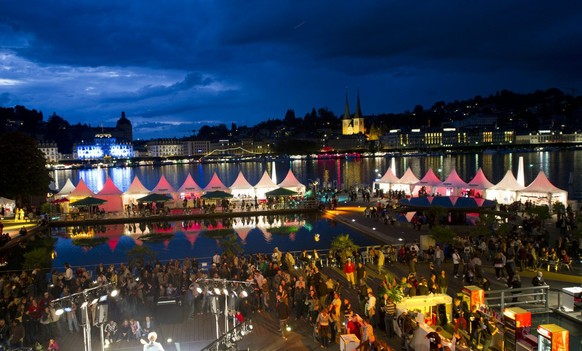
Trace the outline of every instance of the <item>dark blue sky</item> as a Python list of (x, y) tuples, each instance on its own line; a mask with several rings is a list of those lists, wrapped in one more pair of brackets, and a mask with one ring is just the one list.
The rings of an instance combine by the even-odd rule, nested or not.
[(21, 105), (43, 111), (46, 119), (54, 111), (69, 121), (112, 126), (124, 110), (134, 125), (134, 136), (144, 138), (188, 135), (202, 125), (218, 123), (252, 125), (269, 118), (281, 118), (290, 107), (301, 117), (313, 108), (326, 107), (338, 114), (343, 113), (346, 86), (353, 108), (359, 87), (364, 115), (412, 110), (417, 103), (427, 107), (440, 100), (448, 101), (492, 94), (504, 88), (523, 93), (556, 86), (568, 93), (582, 93), (582, 7), (578, 1), (385, 1), (175, 0), (154, 1), (140, 0), (53, 0), (1, 0), (0, 5), (0, 106)]

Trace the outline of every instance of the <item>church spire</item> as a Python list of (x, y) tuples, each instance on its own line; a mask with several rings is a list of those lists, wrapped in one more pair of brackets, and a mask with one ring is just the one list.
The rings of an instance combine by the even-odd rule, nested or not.
[(359, 90), (358, 88), (357, 95), (357, 104), (354, 118), (363, 118), (363, 116), (361, 110), (360, 99)]
[(344, 114), (343, 119), (349, 119), (351, 118), (350, 114), (348, 98), (348, 90), (346, 86), (346, 97), (345, 106), (345, 110)]

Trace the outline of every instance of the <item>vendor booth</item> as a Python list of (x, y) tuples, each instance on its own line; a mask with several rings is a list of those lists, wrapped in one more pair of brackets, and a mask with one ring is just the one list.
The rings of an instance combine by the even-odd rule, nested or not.
[[(428, 333), (432, 332), (437, 325), (445, 324), (452, 321), (452, 297), (446, 294), (435, 294), (428, 295), (409, 297), (402, 299), (396, 306), (397, 318), (406, 310), (413, 315), (418, 323), (419, 328), (415, 331), (410, 345), (416, 351), (429, 351), (429, 342), (425, 337)], [(402, 334), (399, 327), (395, 325), (394, 329), (399, 336)]]
[(539, 325), (537, 328), (538, 336), (538, 351), (570, 351), (569, 344), (570, 344), (569, 337), (569, 331), (555, 324), (547, 324), (543, 325)]

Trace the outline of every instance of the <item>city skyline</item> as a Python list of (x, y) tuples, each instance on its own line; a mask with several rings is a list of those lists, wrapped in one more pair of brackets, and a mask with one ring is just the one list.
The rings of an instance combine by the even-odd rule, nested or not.
[(517, 2), (437, 3), (362, 2), (357, 3), (277, 1), (274, 7), (272, 2), (172, 1), (160, 4), (137, 1), (116, 2), (7, 1), (0, 3), (0, 107), (20, 105), (43, 111), (45, 120), (54, 112), (74, 124), (114, 125), (123, 110), (132, 122), (136, 138), (187, 136), (204, 124), (253, 125), (270, 118), (282, 118), (287, 109), (293, 109), (300, 118), (313, 108), (326, 107), (338, 115), (343, 114), (346, 86), (353, 114), (359, 89), (364, 115), (412, 111), (417, 104), (428, 107), (437, 101), (463, 100), (478, 95), (487, 96), (503, 89), (526, 92), (555, 87), (575, 95), (582, 86), (582, 69), (577, 61), (582, 55), (582, 8), (575, 3)]

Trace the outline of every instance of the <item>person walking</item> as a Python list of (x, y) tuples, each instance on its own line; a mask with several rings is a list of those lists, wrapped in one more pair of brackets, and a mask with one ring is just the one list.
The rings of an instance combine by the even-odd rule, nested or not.
[(276, 298), (277, 298), (276, 309), (277, 318), (278, 318), (280, 322), (280, 326), (281, 334), (284, 340), (287, 340), (286, 331), (287, 325), (287, 321), (290, 315), (288, 306), (285, 302), (282, 295), (279, 293), (277, 293)]
[(453, 266), (453, 274), (455, 278), (459, 278), (458, 272), (459, 270), (459, 266), (461, 261), (461, 257), (457, 249), (454, 249), (453, 252), (452, 256)]

